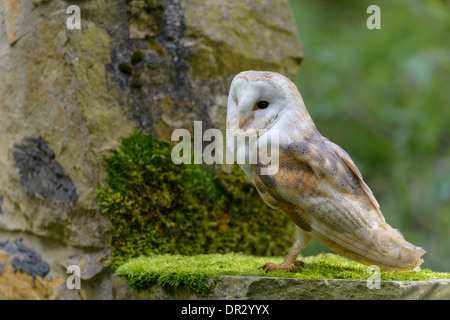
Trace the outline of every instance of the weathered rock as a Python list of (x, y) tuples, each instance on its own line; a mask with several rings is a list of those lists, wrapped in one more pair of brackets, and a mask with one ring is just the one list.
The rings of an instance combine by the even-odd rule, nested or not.
[(427, 300), (450, 300), (450, 279), (440, 279), (425, 281), (381, 281), (379, 289), (375, 287), (370, 289), (367, 284), (367, 280), (323, 279), (300, 279), (265, 277), (249, 277), (221, 276), (219, 281), (214, 285), (208, 297), (199, 296), (185, 288), (163, 288), (157, 285), (145, 290), (137, 290), (130, 287), (124, 278), (115, 275), (112, 282), (113, 292), (113, 299), (148, 300), (174, 299), (179, 300), (196, 300), (200, 299), (215, 300)]
[[(181, 127), (191, 129), (194, 120), (202, 120), (204, 130), (211, 127), (224, 129), (228, 87), (232, 76), (245, 69), (267, 69), (280, 72), (294, 79), (301, 57), (301, 50), (288, 0), (278, 0), (262, 4), (258, 1), (196, 1), (178, 0), (126, 1), (89, 0), (77, 3), (81, 10), (81, 30), (66, 28), (68, 2), (61, 0), (0, 0), (0, 7), (0, 202), (0, 238), (11, 243), (22, 236), (27, 246), (36, 250), (49, 265), (50, 269), (44, 280), (50, 277), (61, 279), (56, 298), (111, 298), (108, 271), (98, 259), (108, 255), (110, 221), (101, 212), (96, 200), (96, 188), (104, 182), (103, 159), (110, 149), (119, 145), (121, 139), (139, 128), (151, 132), (161, 139), (169, 140), (174, 129)], [(80, 264), (84, 286), (78, 294), (64, 286), (67, 275), (65, 269), (69, 263)], [(1, 281), (11, 263), (3, 262)], [(50, 293), (38, 297), (53, 297)], [(133, 54), (139, 50), (139, 59)]]
[(46, 261), (42, 260), (41, 256), (32, 248), (27, 247), (22, 241), (22, 239), (16, 239), (13, 243), (7, 242), (0, 242), (0, 299), (53, 299), (57, 297), (55, 288), (61, 286), (61, 279), (48, 280), (44, 278), (50, 270), (50, 266)]
[(11, 263), (14, 272), (19, 271), (23, 271), (31, 275), (34, 282), (37, 275), (44, 277), (46, 276), (50, 269), (49, 265), (46, 261), (42, 260), (40, 255), (32, 248), (30, 248), (23, 244), (23, 238), (18, 238), (13, 243), (7, 242), (0, 242), (0, 250), (4, 251), (7, 256), (12, 258)]
[[(3, 231), (0, 235), (0, 256), (5, 258), (0, 260), (2, 266), (0, 276), (0, 291), (6, 292), (2, 299), (22, 299), (17, 295), (8, 297), (7, 292), (11, 293), (10, 289), (6, 290), (2, 285), (10, 284), (16, 281), (25, 281), (27, 290), (35, 290), (40, 282), (40, 289), (46, 282), (47, 298), (62, 299), (110, 299), (112, 295), (110, 281), (111, 270), (105, 267), (104, 263), (109, 257), (111, 253), (109, 248), (100, 249), (90, 248), (77, 248), (56, 240), (34, 235)], [(75, 265), (80, 267), (80, 279), (81, 289), (69, 289), (65, 282), (74, 274), (66, 272), (69, 265)], [(24, 299), (33, 299), (38, 298), (29, 292), (16, 293), (22, 295)], [(5, 272), (7, 265), (12, 272)], [(35, 277), (35, 284), (33, 284), (33, 273)], [(16, 237), (20, 234), (23, 239)], [(1, 279), (6, 276), (9, 280)]]
[(38, 194), (44, 198), (65, 201), (68, 206), (73, 206), (76, 202), (78, 197), (74, 186), (69, 176), (66, 175), (62, 167), (55, 159), (55, 155), (52, 149), (40, 138), (33, 138), (29, 137), (24, 139), (23, 144), (15, 144), (13, 154), (16, 166), (18, 167), (21, 178), (21, 183), (27, 190), (28, 194), (31, 198)]
[(72, 255), (65, 258), (61, 261), (61, 266), (66, 269), (71, 265), (75, 265), (79, 266), (81, 271), (80, 278), (83, 280), (87, 280), (91, 279), (98, 274), (104, 269), (104, 263), (110, 255), (110, 250), (105, 249), (101, 250), (92, 252), (87, 252), (83, 255), (77, 254)]
[[(10, 263), (6, 263), (2, 270), (2, 274), (0, 278), (0, 299), (28, 300), (56, 299), (59, 296), (54, 292), (55, 288), (61, 285), (61, 279), (50, 280), (44, 279), (39, 276), (34, 280), (29, 275), (21, 271), (15, 273)], [(0, 253), (0, 260), (5, 259)]]
[(2, 273), (3, 268), (7, 265), (1, 261), (0, 262), (0, 276)]
[(200, 0), (180, 0), (181, 4), (184, 9), (184, 22), (186, 26), (185, 37), (186, 58), (188, 65), (188, 72), (194, 77), (200, 77), (207, 80), (235, 74), (243, 70), (253, 69), (257, 70), (266, 69), (276, 70), (294, 80), (301, 58), (301, 51), (296, 36), (296, 28), (290, 16), (291, 10), (287, 1), (264, 1), (254, 0), (250, 1)]
[(5, 28), (7, 32), (8, 40), (11, 45), (17, 41), (20, 36), (17, 29), (18, 20), (21, 15), (20, 8), (20, 2), (12, 0), (2, 0), (3, 4), (4, 11), (5, 17)]

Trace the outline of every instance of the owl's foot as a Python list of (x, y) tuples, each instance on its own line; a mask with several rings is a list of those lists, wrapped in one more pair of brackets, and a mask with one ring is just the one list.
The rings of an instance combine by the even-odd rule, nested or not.
[(279, 270), (283, 270), (287, 271), (296, 272), (299, 266), (303, 267), (305, 263), (299, 260), (286, 260), (279, 264), (275, 264), (271, 262), (267, 262), (264, 266), (257, 267), (263, 269), (267, 273), (268, 271)]

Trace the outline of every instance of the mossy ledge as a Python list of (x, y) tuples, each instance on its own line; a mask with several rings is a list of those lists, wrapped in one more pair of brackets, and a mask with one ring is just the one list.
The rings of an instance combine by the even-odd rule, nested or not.
[[(140, 298), (146, 297), (144, 293), (157, 286), (166, 291), (172, 298), (180, 299), (179, 292), (185, 292), (183, 296), (188, 298), (239, 299), (247, 298), (254, 299), (290, 299), (345, 298), (339, 296), (339, 291), (348, 290), (347, 297), (358, 299), (436, 298), (450, 298), (450, 274), (434, 272), (427, 269), (419, 271), (396, 272), (380, 271), (379, 278), (381, 285), (380, 291), (375, 288), (371, 289), (367, 286), (368, 281), (374, 280), (373, 273), (367, 271), (368, 267), (335, 254), (327, 253), (301, 258), (306, 265), (297, 272), (277, 271), (266, 273), (257, 267), (269, 261), (277, 263), (282, 261), (282, 257), (258, 257), (233, 253), (188, 256), (174, 255), (163, 255), (143, 256), (129, 261), (120, 266), (116, 271), (116, 275), (124, 278), (133, 290), (141, 292)], [(309, 286), (313, 286), (316, 290), (311, 290), (309, 295), (303, 291)], [(436, 291), (436, 284), (444, 288), (440, 291)], [(281, 295), (272, 295), (278, 291), (282, 291)], [(225, 292), (232, 287), (233, 293)], [(301, 290), (296, 292), (289, 292), (297, 288)], [(324, 292), (318, 290), (322, 285)], [(151, 293), (146, 296), (152, 298)], [(359, 290), (359, 296), (355, 290)]]

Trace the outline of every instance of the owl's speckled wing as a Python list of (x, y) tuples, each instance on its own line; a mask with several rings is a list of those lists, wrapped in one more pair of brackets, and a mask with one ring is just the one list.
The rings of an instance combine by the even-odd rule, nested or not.
[[(279, 157), (279, 172), (274, 175), (259, 175), (255, 165), (254, 170), (255, 184), (262, 196), (270, 205), (281, 209), (286, 208), (288, 203), (303, 214), (305, 222), (314, 218), (326, 224), (331, 228), (340, 231), (349, 231), (366, 227), (372, 227), (384, 220), (379, 210), (379, 206), (369, 189), (361, 178), (361, 175), (347, 153), (327, 139), (318, 134), (314, 137), (280, 146)], [(306, 218), (305, 213), (310, 218)]]
[(252, 167), (254, 183), (264, 201), (272, 207), (278, 208), (303, 230), (310, 232), (319, 240), (337, 252), (355, 260), (367, 264), (377, 264), (385, 269), (400, 270), (414, 268), (421, 260), (416, 247), (406, 242), (401, 234), (387, 224), (371, 191), (362, 179), (361, 174), (347, 153), (338, 146), (316, 132), (301, 140), (280, 145), (279, 156), (279, 172), (274, 175), (260, 175), (258, 165)]

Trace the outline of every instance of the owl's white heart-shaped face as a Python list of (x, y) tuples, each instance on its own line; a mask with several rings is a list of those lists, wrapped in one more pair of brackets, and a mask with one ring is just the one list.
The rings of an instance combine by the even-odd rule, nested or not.
[(228, 100), (227, 113), (227, 129), (236, 130), (249, 133), (261, 130), (270, 130), (275, 124), (283, 126), (296, 119), (307, 125), (313, 125), (309, 115), (306, 110), (301, 96), (296, 87), (289, 79), (277, 73), (262, 71), (245, 71), (237, 75), (233, 80), (231, 84)]
[[(301, 139), (317, 131), (305, 107), (301, 96), (294, 83), (284, 76), (275, 72), (261, 71), (244, 71), (235, 76), (231, 84), (228, 100), (227, 113), (227, 148), (229, 152), (235, 153), (235, 158), (246, 174), (250, 175), (250, 167), (247, 162), (243, 163), (239, 159), (259, 157), (266, 152), (257, 146), (270, 146), (271, 163), (275, 164), (273, 172), (277, 172), (278, 145), (286, 145), (292, 142), (294, 138)], [(248, 143), (241, 138), (245, 136), (249, 138)], [(234, 137), (241, 137), (236, 140), (236, 149)]]

